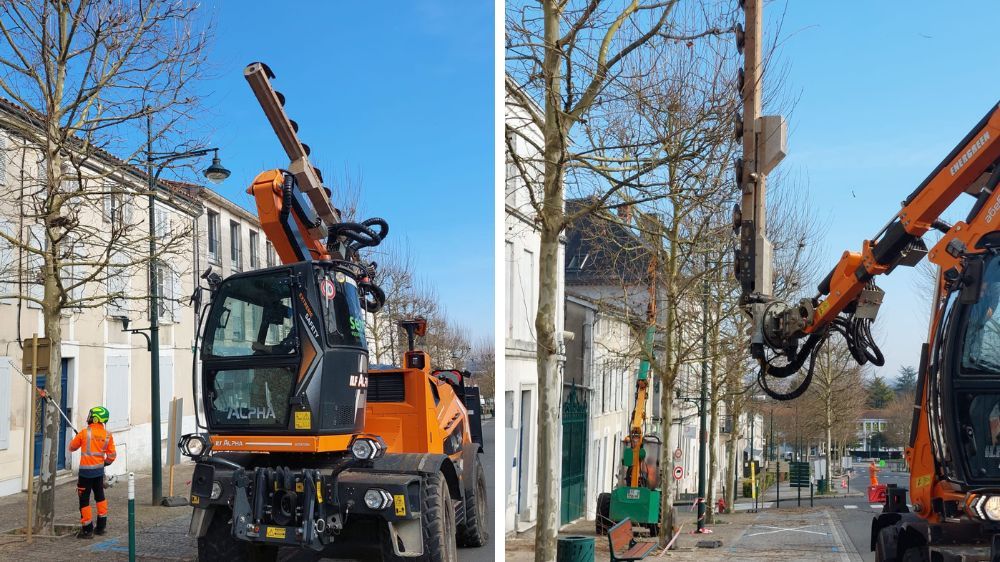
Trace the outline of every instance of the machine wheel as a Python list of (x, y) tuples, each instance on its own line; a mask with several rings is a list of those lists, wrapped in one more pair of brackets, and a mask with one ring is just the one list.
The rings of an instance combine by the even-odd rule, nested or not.
[(277, 560), (278, 550), (277, 546), (256, 544), (239, 540), (232, 536), (232, 512), (228, 508), (216, 507), (205, 536), (198, 538), (198, 561), (217, 562), (232, 560), (246, 560), (252, 562), (273, 562)]
[(465, 503), (465, 514), (464, 521), (459, 522), (457, 526), (457, 545), (464, 547), (482, 547), (489, 541), (490, 517), (490, 511), (488, 503), (488, 491), (485, 471), (477, 455), (474, 471), (476, 481), (472, 490), (468, 491)]
[(383, 524), (383, 533), (381, 542), (383, 561), (394, 561), (399, 560), (429, 562), (458, 562), (456, 535), (457, 533), (455, 509), (447, 483), (442, 473), (436, 473), (425, 477), (421, 509), (423, 520), (422, 526), (424, 551), (421, 556), (404, 558), (396, 556), (390, 541), (387, 527)]
[(595, 525), (596, 535), (601, 536), (606, 535), (611, 524), (613, 523), (610, 519), (610, 515), (611, 493), (602, 493), (598, 495), (597, 504)]
[(913, 546), (906, 549), (901, 556), (901, 562), (928, 562), (928, 556), (926, 547), (921, 545), (922, 546)]

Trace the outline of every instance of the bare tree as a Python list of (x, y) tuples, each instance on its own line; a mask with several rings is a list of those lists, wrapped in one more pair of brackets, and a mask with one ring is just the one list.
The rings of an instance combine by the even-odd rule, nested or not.
[[(21, 256), (20, 267), (7, 268), (8, 287), (23, 288), (1, 296), (39, 305), (44, 319), (44, 335), (51, 341), (49, 365), (59, 366), (62, 313), (81, 308), (114, 305), (137, 296), (120, 285), (109, 291), (109, 281), (150, 268), (150, 262), (168, 263), (181, 243), (189, 245), (190, 219), (157, 226), (158, 255), (150, 256), (140, 205), (128, 210), (138, 195), (146, 195), (146, 178), (129, 165), (143, 160), (144, 151), (157, 146), (196, 148), (181, 139), (199, 100), (191, 88), (200, 75), (207, 35), (196, 27), (195, 2), (152, 0), (143, 3), (27, 0), (0, 4), (0, 92), (19, 106), (8, 112), (16, 117), (0, 122), (13, 144), (11, 169), (23, 180), (7, 186), (2, 211), (11, 226), (0, 230), (0, 237)], [(48, 377), (46, 391), (53, 400), (46, 403), (36, 527), (51, 532), (54, 513), (54, 489), (60, 416), (56, 410), (61, 394), (59, 377)], [(172, 193), (183, 199), (182, 188)], [(147, 118), (152, 125), (147, 135)]]
[(824, 342), (817, 356), (813, 379), (805, 398), (813, 414), (806, 422), (812, 424), (815, 433), (819, 435), (826, 444), (828, 470), (832, 470), (835, 465), (834, 445), (838, 427), (855, 428), (866, 399), (864, 387), (863, 367), (857, 363), (841, 339), (831, 339)]
[[(539, 505), (535, 555), (538, 560), (554, 560), (557, 525), (556, 484), (550, 477), (559, 458), (557, 449), (562, 387), (558, 371), (558, 342), (555, 319), (558, 306), (558, 256), (560, 235), (573, 220), (610, 204), (661, 197), (669, 176), (650, 176), (669, 159), (678, 157), (670, 138), (684, 126), (679, 115), (674, 119), (677, 128), (670, 131), (633, 111), (648, 96), (667, 89), (667, 72), (649, 73), (651, 67), (668, 64), (679, 45), (693, 46), (699, 38), (721, 34), (733, 19), (693, 4), (689, 9), (705, 17), (681, 18), (678, 0), (646, 4), (636, 1), (612, 5), (595, 0), (576, 2), (542, 0), (540, 7), (509, 4), (507, 12), (507, 70), (521, 88), (514, 92), (527, 105), (538, 99), (543, 111), (532, 124), (542, 131), (542, 143), (536, 147), (542, 161), (531, 164), (513, 157), (513, 164), (529, 187), (530, 201), (540, 232), (538, 312), (535, 321), (539, 391), (538, 434)], [(567, 213), (564, 205), (567, 189), (577, 196), (594, 198), (573, 215)], [(520, 132), (508, 130), (508, 139)]]
[(883, 433), (887, 439), (887, 445), (891, 447), (908, 447), (913, 416), (915, 398), (913, 390), (907, 390), (897, 394), (884, 412), (887, 422), (887, 427)]

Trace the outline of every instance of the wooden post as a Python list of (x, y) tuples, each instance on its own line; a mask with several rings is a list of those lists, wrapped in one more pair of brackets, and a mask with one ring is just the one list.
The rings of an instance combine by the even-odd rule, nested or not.
[(36, 332), (32, 339), (32, 369), (31, 388), (29, 392), (30, 400), (29, 424), (28, 425), (29, 432), (28, 463), (27, 517), (26, 529), (27, 543), (30, 545), (33, 541), (32, 533), (33, 529), (33, 525), (34, 457), (35, 409), (37, 386), (38, 338)]

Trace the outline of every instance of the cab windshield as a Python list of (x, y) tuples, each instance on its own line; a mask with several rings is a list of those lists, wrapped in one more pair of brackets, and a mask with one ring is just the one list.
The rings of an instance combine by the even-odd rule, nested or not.
[(992, 259), (987, 264), (984, 270), (979, 300), (969, 308), (963, 341), (962, 360), (963, 373), (971, 374), (983, 374), (992, 375), (1000, 373), (1000, 313), (997, 309), (1000, 304), (1000, 259)]
[(211, 311), (206, 329), (203, 353), (204, 357), (283, 356), (295, 354), (298, 346), (293, 318), (290, 278), (287, 271), (279, 271), (264, 275), (258, 275), (230, 280), (223, 284)]
[(963, 428), (966, 457), (972, 476), (976, 478), (1000, 478), (1000, 394), (975, 392), (961, 392), (958, 397), (960, 417), (960, 423)]
[(329, 269), (318, 273), (321, 298), (323, 302), (327, 336), (330, 344), (360, 347), (366, 347), (364, 314), (361, 305), (356, 281), (350, 276), (338, 271)]

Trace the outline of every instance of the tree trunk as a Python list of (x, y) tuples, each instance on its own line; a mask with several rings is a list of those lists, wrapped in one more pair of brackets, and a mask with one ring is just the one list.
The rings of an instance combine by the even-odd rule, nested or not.
[[(716, 321), (712, 322), (710, 351), (711, 355), (710, 371), (709, 402), (710, 406), (709, 413), (710, 419), (709, 442), (709, 459), (708, 482), (706, 497), (706, 524), (714, 524), (716, 489), (716, 481), (718, 477), (718, 469), (717, 448), (719, 429), (718, 421), (719, 391), (721, 386), (718, 382), (720, 353), (719, 334), (719, 321), (721, 314), (721, 299), (713, 299), (713, 313)], [(717, 278), (716, 283), (722, 281)]]
[(833, 417), (832, 406), (832, 396), (827, 400), (826, 409), (826, 424), (825, 432), (826, 444), (827, 468), (825, 477), (829, 479), (832, 475), (834, 467), (833, 456), (832, 433)]
[(673, 385), (668, 386), (665, 382), (661, 382), (661, 413), (662, 417), (661, 428), (661, 436), (662, 442), (660, 464), (661, 513), (659, 533), (660, 545), (668, 543), (673, 534), (675, 523), (673, 516), (674, 479), (672, 475), (674, 466), (674, 461), (670, 444), (669, 446), (672, 426)]
[(727, 492), (726, 502), (727, 506), (730, 511), (734, 508), (737, 496), (736, 485), (738, 472), (741, 466), (739, 462), (737, 447), (740, 436), (738, 420), (741, 412), (738, 406), (738, 398), (734, 396), (730, 403), (729, 414), (732, 418), (732, 428), (727, 449), (728, 464), (727, 473), (724, 477), (726, 484), (724, 486)]
[(54, 262), (55, 252), (51, 247), (46, 251), (45, 260), (44, 289), (43, 298), (44, 332), (49, 341), (49, 370), (46, 374), (45, 391), (50, 400), (40, 400), (40, 408), (44, 413), (44, 424), (41, 450), (42, 456), (39, 466), (39, 480), (37, 490), (35, 526), (38, 533), (54, 534), (55, 502), (55, 484), (59, 446), (59, 433), (61, 422), (61, 416), (57, 407), (61, 400), (61, 314)]
[(560, 32), (560, 8), (557, 2), (546, 0), (543, 4), (545, 51), (542, 71), (549, 81), (544, 102), (545, 119), (544, 136), (544, 155), (543, 200), (540, 215), (539, 286), (538, 306), (535, 322), (539, 403), (537, 419), (538, 439), (537, 494), (538, 505), (535, 544), (535, 561), (548, 562), (556, 559), (556, 536), (558, 531), (559, 479), (552, 476), (560, 474), (559, 436), (561, 425), (562, 374), (558, 367), (558, 356), (556, 326), (557, 311), (564, 304), (559, 302), (558, 287), (562, 273), (559, 269), (559, 235), (564, 226), (564, 198), (562, 168), (569, 124), (562, 118), (560, 106), (562, 97), (561, 54), (557, 45)]
[[(716, 487), (716, 482), (719, 476), (718, 471), (717, 445), (719, 436), (718, 409), (717, 393), (713, 386), (712, 395), (710, 399), (710, 425), (709, 452), (710, 456), (709, 461), (709, 477), (706, 498), (706, 524), (710, 524), (714, 523), (715, 508), (714, 503), (717, 494)], [(715, 370), (713, 366), (713, 380), (715, 377)], [(713, 365), (716, 363), (713, 357)]]

